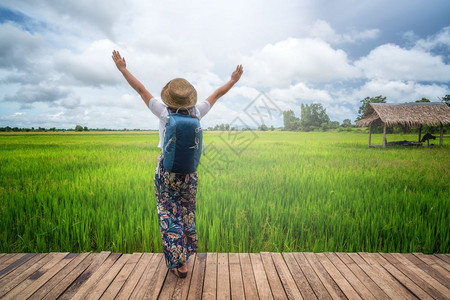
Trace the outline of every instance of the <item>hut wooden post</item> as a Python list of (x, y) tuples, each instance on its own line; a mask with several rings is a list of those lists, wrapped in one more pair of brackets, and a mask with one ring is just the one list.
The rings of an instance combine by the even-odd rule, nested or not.
[(386, 138), (386, 123), (382, 124), (384, 125), (383, 128), (383, 147), (385, 148), (387, 143)]
[(441, 122), (440, 129), (440, 146), (443, 146), (443, 125)]
[(369, 126), (369, 139), (368, 144), (369, 142), (369, 147), (371, 147), (371, 127), (372, 123), (370, 123)]
[(421, 142), (421, 137), (422, 125), (420, 125), (419, 128), (419, 135), (418, 142)]

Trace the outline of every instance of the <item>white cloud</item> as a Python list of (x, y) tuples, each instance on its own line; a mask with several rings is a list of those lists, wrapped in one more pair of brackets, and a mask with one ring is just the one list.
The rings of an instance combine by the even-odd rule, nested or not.
[(317, 38), (332, 44), (351, 43), (355, 43), (361, 41), (369, 40), (377, 38), (379, 34), (379, 29), (369, 29), (361, 31), (352, 31), (348, 33), (340, 34), (336, 33), (334, 29), (324, 20), (317, 20), (314, 24), (307, 29), (308, 34), (310, 37)]
[(272, 44), (269, 44), (247, 56), (244, 56), (243, 63), (246, 68), (247, 72), (243, 82), (249, 85), (253, 85), (265, 87), (286, 87), (300, 81), (321, 81), (344, 80), (353, 78), (359, 75), (357, 69), (351, 65), (345, 52), (341, 50), (335, 50), (327, 43), (321, 40), (315, 39), (297, 39), (292, 38)]
[(358, 89), (354, 91), (353, 95), (349, 95), (349, 99), (354, 99), (355, 104), (366, 97), (374, 97), (380, 95), (387, 97), (386, 101), (389, 103), (396, 103), (413, 102), (422, 98), (423, 97), (430, 99), (430, 101), (435, 102), (439, 101), (438, 98), (450, 93), (449, 87), (445, 85), (431, 84), (422, 84), (412, 81), (400, 81), (378, 80), (370, 80)]
[(350, 108), (347, 106), (337, 103), (335, 104), (327, 104), (323, 106), (327, 109), (326, 110), (327, 114), (329, 117), (331, 121), (337, 121), (341, 123), (345, 119), (349, 119), (353, 122), (355, 118), (355, 113), (354, 109)]
[(112, 1), (101, 0), (97, 1), (82, 0), (72, 1), (46, 0), (37, 1), (17, 0), (12, 1), (6, 1), (2, 4), (14, 10), (18, 10), (38, 20), (45, 20), (46, 25), (53, 30), (63, 32), (70, 32), (71, 34), (89, 36), (97, 35), (102, 33), (111, 36), (111, 32), (114, 24), (117, 20), (128, 3), (120, 0)]
[(86, 50), (81, 53), (77, 53), (68, 49), (61, 50), (55, 53), (54, 60), (55, 70), (63, 76), (62, 81), (68, 84), (87, 86), (93, 86), (100, 87), (106, 85), (113, 85), (119, 83), (119, 78), (116, 73), (117, 72), (112, 61), (110, 53), (115, 46), (111, 41), (106, 39), (102, 40), (94, 41)]
[(305, 83), (299, 83), (290, 86), (284, 89), (277, 88), (270, 90), (270, 96), (275, 99), (285, 102), (293, 103), (306, 102), (314, 102), (327, 103), (333, 101), (331, 96), (327, 91), (308, 87)]
[(429, 51), (437, 47), (442, 46), (448, 48), (450, 48), (450, 26), (446, 26), (448, 27), (445, 27), (440, 31), (436, 34), (428, 37), (424, 39), (419, 39), (416, 41), (415, 48), (419, 50)]
[(2, 41), (0, 44), (0, 68), (26, 70), (30, 70), (31, 66), (35, 60), (35, 55), (39, 55), (42, 53), (38, 50), (42, 47), (43, 41), (42, 36), (36, 33), (32, 34), (24, 30), (15, 24), (9, 23), (0, 24), (0, 40)]
[[(321, 102), (332, 119), (354, 118), (361, 99), (367, 96), (385, 95), (393, 101), (411, 101), (425, 97), (432, 99), (447, 94), (450, 77), (448, 62), (449, 26), (428, 37), (415, 35), (412, 30), (404, 36), (409, 39), (409, 49), (392, 44), (381, 45), (362, 58), (350, 59), (346, 53), (354, 55), (356, 47), (372, 45), (387, 33), (371, 27), (386, 28), (377, 24), (368, 28), (352, 20), (344, 30), (329, 25), (340, 23), (335, 19), (320, 17), (315, 10), (325, 4), (307, 1), (274, 2), (269, 0), (257, 1), (216, 1), (196, 0), (188, 2), (132, 0), (128, 2), (100, 0), (93, 3), (86, 0), (76, 1), (45, 0), (41, 1), (9, 0), (1, 4), (26, 17), (0, 24), (0, 39), (5, 42), (0, 45), (0, 97), (1, 125), (27, 125), (54, 127), (71, 127), (79, 123), (84, 126), (114, 128), (158, 128), (158, 121), (145, 106), (140, 98), (126, 82), (111, 60), (111, 50), (118, 49), (125, 56), (129, 69), (157, 99), (162, 88), (171, 78), (184, 77), (194, 83), (201, 101), (228, 80), (237, 63), (243, 63), (245, 71), (241, 81), (215, 105), (201, 123), (205, 126), (231, 122), (237, 115), (244, 118), (243, 109), (263, 91), (283, 110), (292, 109), (299, 114), (299, 102)], [(368, 2), (353, 5), (352, 1), (345, 2), (352, 9), (341, 12), (347, 21), (361, 16), (379, 6)], [(343, 4), (328, 4), (335, 9)]]
[(404, 80), (431, 81), (446, 82), (450, 81), (450, 65), (446, 65), (440, 56), (434, 56), (429, 53), (415, 49), (405, 49), (393, 44), (387, 44), (378, 47), (371, 51), (368, 56), (362, 58), (355, 63), (368, 78), (392, 80)]
[(10, 102), (15, 102), (23, 104), (30, 104), (36, 102), (41, 102), (50, 104), (55, 102), (68, 96), (70, 93), (67, 89), (59, 87), (52, 83), (43, 83), (38, 85), (24, 85), (18, 90), (16, 94), (12, 95), (7, 95), (3, 97), (3, 101)]

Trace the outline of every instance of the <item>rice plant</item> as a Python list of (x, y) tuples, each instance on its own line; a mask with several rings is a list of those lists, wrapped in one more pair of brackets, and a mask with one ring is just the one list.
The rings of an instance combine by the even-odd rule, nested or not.
[[(444, 147), (415, 147), (367, 148), (367, 134), (343, 132), (307, 133), (274, 131), (270, 132), (239, 132), (239, 138), (232, 137), (226, 132), (205, 132), (206, 154), (200, 163), (196, 223), (199, 240), (199, 251), (238, 252), (283, 251), (363, 251), (445, 253), (450, 252), (450, 188), (449, 184), (450, 156), (449, 140), (444, 140)], [(99, 251), (105, 250), (119, 252), (162, 252), (153, 182), (158, 153), (158, 132), (118, 133), (83, 133), (59, 134), (0, 134), (0, 252)], [(389, 136), (390, 140), (415, 140), (415, 135), (399, 136)], [(374, 134), (373, 143), (381, 143), (381, 135)]]

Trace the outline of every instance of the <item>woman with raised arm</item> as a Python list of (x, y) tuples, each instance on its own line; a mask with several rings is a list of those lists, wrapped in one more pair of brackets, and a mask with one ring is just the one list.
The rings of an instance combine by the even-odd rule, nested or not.
[[(164, 255), (167, 267), (175, 271), (179, 277), (187, 277), (187, 263), (189, 256), (197, 251), (197, 236), (195, 224), (196, 197), (198, 178), (197, 171), (190, 173), (173, 173), (164, 169), (163, 162), (164, 157), (162, 152), (158, 158), (154, 181), (157, 206)], [(243, 66), (239, 64), (232, 73), (230, 80), (211, 94), (208, 98), (197, 104), (197, 93), (195, 89), (186, 79), (176, 78), (168, 82), (161, 92), (162, 103), (153, 97), (140, 81), (135, 78), (127, 69), (125, 59), (114, 49), (112, 57), (118, 69), (130, 85), (141, 97), (147, 106), (159, 119), (159, 142), (158, 147), (163, 150), (165, 130), (169, 114), (168, 108), (172, 113), (182, 107), (191, 109), (190, 114), (200, 120), (212, 107), (219, 98), (227, 93), (240, 78), (243, 72)]]

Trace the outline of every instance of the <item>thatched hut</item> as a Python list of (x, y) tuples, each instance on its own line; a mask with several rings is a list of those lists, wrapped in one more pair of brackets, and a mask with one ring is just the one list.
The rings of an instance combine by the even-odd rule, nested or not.
[(379, 125), (383, 126), (383, 147), (386, 147), (386, 126), (403, 125), (409, 127), (419, 127), (419, 143), (421, 140), (421, 130), (423, 125), (440, 126), (440, 144), (442, 147), (443, 141), (443, 126), (449, 124), (450, 124), (450, 107), (443, 103), (437, 102), (431, 102), (425, 103), (408, 103), (398, 104), (376, 103), (370, 103), (369, 106), (364, 113), (361, 119), (356, 122), (356, 125), (361, 126), (369, 126), (369, 147), (371, 147), (371, 129), (372, 125)]

